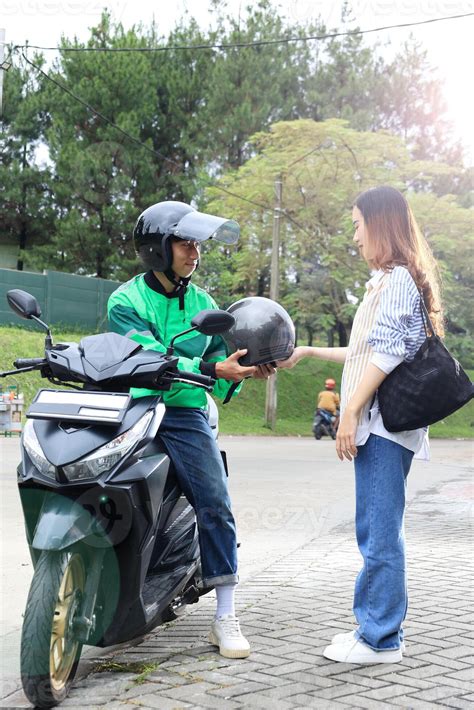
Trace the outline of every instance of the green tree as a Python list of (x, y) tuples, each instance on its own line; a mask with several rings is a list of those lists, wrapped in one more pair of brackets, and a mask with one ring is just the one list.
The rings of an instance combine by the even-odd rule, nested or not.
[[(389, 184), (407, 192), (442, 268), (446, 284), (445, 297), (448, 321), (467, 332), (472, 327), (468, 315), (472, 294), (472, 284), (466, 243), (468, 232), (472, 233), (472, 211), (460, 206), (454, 197), (448, 195), (439, 200), (428, 188), (437, 177), (452, 174), (454, 169), (446, 164), (432, 161), (415, 161), (400, 138), (389, 134), (356, 131), (339, 118), (321, 122), (306, 120), (275, 123), (269, 132), (253, 136), (255, 155), (240, 168), (223, 177), (215, 188), (210, 188), (208, 209), (231, 215), (242, 224), (241, 247), (232, 260), (225, 261), (227, 294), (221, 293), (221, 300), (226, 301), (245, 295), (268, 295), (271, 252), (271, 233), (274, 180), (281, 174), (283, 182), (283, 212), (285, 226), (282, 230), (282, 253), (280, 273), (280, 291), (282, 300), (311, 341), (315, 335), (325, 336), (330, 344), (337, 334), (339, 344), (345, 345), (357, 299), (362, 295), (369, 271), (352, 244), (351, 206), (357, 193), (374, 185)], [(214, 255), (213, 268), (218, 263)], [(433, 220), (435, 209), (438, 217)]]
[[(379, 127), (380, 115), (380, 107), (378, 101), (380, 86), (383, 82), (384, 63), (381, 57), (377, 57), (377, 47), (370, 46), (363, 35), (352, 34), (315, 43), (312, 47), (313, 70), (305, 77), (306, 101), (307, 109), (305, 115), (317, 121), (326, 120), (330, 118), (341, 118), (348, 121), (351, 127), (361, 130), (375, 130)], [(345, 5), (342, 14), (342, 26), (329, 32), (348, 29), (347, 22), (352, 19), (350, 9)]]
[[(361, 131), (386, 130), (406, 138), (413, 157), (438, 155), (449, 140), (449, 127), (440, 121), (444, 111), (438, 81), (432, 76), (420, 47), (409, 44), (392, 62), (385, 62), (360, 34), (327, 41), (279, 43), (280, 38), (325, 33), (323, 25), (299, 25), (285, 21), (266, 0), (247, 8), (239, 19), (226, 16), (225, 3), (215, 0), (217, 29), (204, 31), (186, 15), (166, 37), (160, 36), (156, 26), (125, 29), (106, 11), (85, 44), (63, 38), (63, 49), (100, 49), (104, 52), (63, 52), (50, 73), (59, 85), (55, 85), (29, 70), (7, 79), (7, 98), (13, 108), (7, 121), (7, 141), (14, 141), (2, 168), (4, 205), (8, 220), (0, 238), (37, 245), (29, 263), (80, 273), (125, 279), (137, 269), (131, 242), (131, 230), (138, 213), (149, 204), (164, 199), (205, 201), (204, 191), (224, 170), (228, 174), (221, 187), (233, 179), (229, 170), (243, 168), (247, 160), (260, 155), (260, 143), (250, 138), (276, 122), (310, 116), (319, 122), (334, 117), (346, 120), (351, 128)], [(271, 217), (273, 186), (264, 195), (259, 186), (249, 185), (244, 195), (255, 204), (250, 244), (260, 244), (261, 251), (237, 249), (232, 260), (237, 266), (228, 269), (231, 252), (209, 252), (209, 264), (222, 265), (221, 278), (211, 278), (212, 288), (225, 299), (246, 287), (246, 273), (254, 267), (257, 280), (253, 287), (256, 293), (268, 292)], [(413, 189), (456, 194), (459, 205), (470, 206), (469, 172), (459, 170), (455, 147), (448, 156), (453, 169), (420, 171), (400, 181)], [(301, 292), (306, 267), (294, 268), (305, 257), (310, 275), (328, 267), (305, 253), (303, 233), (290, 218), (287, 225), (289, 240), (283, 256)], [(334, 153), (323, 151), (325, 162), (316, 169), (331, 170), (337, 193), (340, 174), (334, 167), (344, 154), (358, 172), (351, 145), (337, 144)], [(194, 50), (194, 46), (257, 42), (269, 42), (255, 47)], [(327, 204), (321, 213), (321, 236), (335, 225)], [(38, 167), (35, 156), (41, 141), (49, 152), (48, 167)], [(322, 316), (343, 337), (343, 321), (330, 310)], [(294, 190), (298, 214), (305, 197), (302, 186)], [(71, 92), (115, 124), (111, 125), (67, 92)], [(153, 52), (106, 52), (129, 47)], [(320, 306), (326, 281), (318, 278)], [(331, 303), (345, 300), (324, 293)], [(300, 175), (304, 163), (295, 166), (295, 175)]]
[[(443, 292), (445, 305), (446, 329), (449, 335), (455, 337), (455, 344), (462, 349), (470, 340), (473, 357), (472, 336), (474, 332), (474, 315), (472, 307), (474, 300), (474, 277), (473, 273), (474, 253), (473, 226), (473, 209), (460, 206), (455, 196), (447, 195), (440, 197), (432, 193), (421, 192), (412, 196), (410, 200), (422, 230), (427, 237), (440, 264), (443, 283)], [(448, 336), (448, 343), (453, 339)]]
[[(440, 159), (452, 165), (459, 165), (462, 161), (462, 148), (453, 136), (453, 127), (447, 116), (447, 107), (443, 95), (443, 85), (435, 69), (431, 66), (422, 44), (412, 35), (390, 59), (386, 52), (382, 53), (378, 44), (372, 44), (364, 35), (350, 34), (343, 37), (330, 39), (313, 48), (314, 70), (305, 78), (307, 115), (316, 120), (325, 120), (329, 118), (342, 118), (348, 120), (351, 127), (361, 130), (387, 130), (402, 137), (416, 159)], [(353, 31), (360, 28), (347, 24), (355, 19), (350, 6), (347, 2), (342, 9), (341, 28)], [(448, 189), (452, 190), (455, 185), (442, 184), (439, 189), (441, 194)]]
[[(189, 62), (190, 53), (161, 53), (95, 52), (63, 52), (52, 75), (58, 84), (48, 84), (48, 143), (55, 170), (55, 195), (61, 217), (51, 243), (38, 253), (38, 261), (58, 269), (104, 277), (126, 278), (135, 267), (131, 242), (132, 226), (139, 212), (151, 203), (163, 199), (190, 200), (196, 189), (195, 153), (192, 144), (193, 129), (191, 116), (201, 97), (199, 60), (193, 68)], [(132, 28), (126, 31), (105, 12), (98, 26), (92, 29), (87, 47), (100, 49), (132, 47), (145, 48), (161, 44), (154, 27), (146, 34)], [(167, 40), (170, 45), (203, 42), (195, 24), (187, 28), (177, 28)], [(64, 48), (85, 49), (80, 43), (63, 40)], [(68, 92), (80, 98), (83, 104)]]
[(239, 167), (250, 155), (249, 137), (259, 130), (263, 130), (275, 121), (300, 117), (305, 113), (304, 81), (311, 71), (311, 48), (304, 42), (277, 43), (283, 37), (303, 37), (305, 33), (323, 31), (321, 26), (291, 24), (283, 20), (269, 0), (261, 0), (253, 5), (248, 5), (243, 16), (236, 17), (225, 14), (225, 3), (214, 2), (218, 30), (208, 38), (223, 44), (269, 42), (252, 47), (240, 46), (218, 50), (214, 54), (203, 111), (203, 126), (207, 127), (202, 136), (204, 157), (210, 162), (216, 162), (225, 169)]
[(383, 70), (384, 80), (378, 83), (376, 97), (379, 120), (375, 128), (388, 130), (401, 136), (415, 157), (421, 159), (442, 160), (450, 164), (459, 165), (462, 158), (461, 146), (453, 140), (453, 126), (446, 116), (447, 107), (443, 95), (443, 85), (435, 70), (429, 63), (427, 53), (420, 42), (411, 36), (391, 62), (387, 62)]
[[(44, 115), (41, 107), (44, 88), (41, 81), (35, 79), (16, 54), (14, 63), (4, 77), (3, 112), (1, 121), (0, 156), (0, 211), (2, 215), (0, 226), (0, 246), (14, 245), (18, 248), (17, 269), (22, 271), (28, 260), (28, 255), (32, 247), (43, 244), (49, 240), (53, 227), (55, 208), (52, 199), (52, 175), (48, 165), (39, 164), (37, 153), (41, 145), (44, 128)], [(42, 58), (36, 55), (36, 62), (42, 63)]]

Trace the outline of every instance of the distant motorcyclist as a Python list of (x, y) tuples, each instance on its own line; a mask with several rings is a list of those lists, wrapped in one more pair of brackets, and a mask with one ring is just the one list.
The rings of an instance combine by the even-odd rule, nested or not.
[(339, 419), (340, 397), (336, 390), (336, 381), (329, 377), (325, 382), (325, 389), (318, 394), (317, 403), (317, 409), (322, 409), (328, 412), (334, 418), (333, 425), (334, 430), (336, 431), (339, 423)]
[[(204, 290), (191, 283), (191, 277), (199, 263), (201, 242), (212, 238), (228, 244), (236, 243), (239, 235), (239, 225), (234, 221), (201, 213), (183, 202), (167, 201), (152, 205), (140, 215), (133, 233), (136, 252), (147, 270), (118, 288), (110, 297), (108, 307), (110, 329), (139, 343), (145, 348), (166, 352), (172, 337), (191, 327), (191, 320), (200, 310), (217, 308), (216, 303)], [(236, 658), (248, 656), (250, 652), (249, 644), (242, 634), (235, 614), (234, 591), (238, 581), (236, 531), (222, 458), (208, 422), (206, 396), (204, 390), (185, 384), (176, 383), (168, 392), (162, 392), (167, 411), (160, 428), (160, 436), (174, 464), (181, 489), (196, 512), (204, 586), (216, 588), (217, 610), (209, 638), (223, 656)], [(228, 357), (224, 341), (220, 336), (208, 337), (193, 331), (175, 342), (175, 354), (179, 356), (179, 369), (211, 376), (216, 379), (214, 394), (223, 398), (227, 395), (230, 385), (250, 376), (265, 378), (271, 373), (259, 367), (239, 365), (239, 359), (248, 351), (240, 349)], [(132, 390), (133, 397), (152, 394), (149, 390)]]

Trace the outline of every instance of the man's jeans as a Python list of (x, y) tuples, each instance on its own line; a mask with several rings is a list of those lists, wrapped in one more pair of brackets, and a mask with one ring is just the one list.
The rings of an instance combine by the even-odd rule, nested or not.
[(203, 583), (207, 586), (237, 583), (237, 551), (235, 521), (232, 513), (226, 475), (221, 455), (209, 425), (206, 412), (194, 408), (168, 407), (158, 433), (175, 467), (179, 483), (183, 492), (194, 509), (197, 517), (203, 579)]
[(363, 567), (356, 579), (353, 610), (359, 626), (357, 636), (375, 650), (398, 649), (403, 638), (402, 624), (406, 615), (408, 599), (407, 592), (405, 553), (404, 520), (406, 481), (414, 453), (390, 440), (371, 434), (365, 444), (358, 447), (358, 454), (355, 460), (356, 488), (356, 531), (358, 546), (363, 558)]

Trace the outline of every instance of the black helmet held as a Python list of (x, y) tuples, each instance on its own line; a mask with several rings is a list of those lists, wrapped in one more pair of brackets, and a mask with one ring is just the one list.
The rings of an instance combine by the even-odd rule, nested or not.
[(250, 366), (270, 363), (290, 357), (295, 347), (295, 329), (291, 318), (283, 307), (271, 299), (260, 297), (247, 297), (236, 302), (227, 309), (235, 317), (235, 325), (223, 336), (231, 353), (246, 348), (249, 352), (238, 361), (243, 365)]
[(238, 241), (240, 230), (239, 226), (235, 221), (199, 212), (186, 203), (175, 201), (163, 201), (150, 206), (140, 215), (134, 228), (133, 235), (135, 250), (146, 268), (156, 271), (165, 272), (171, 268), (172, 260), (171, 237), (202, 242), (208, 239), (214, 239), (228, 244), (232, 244)]

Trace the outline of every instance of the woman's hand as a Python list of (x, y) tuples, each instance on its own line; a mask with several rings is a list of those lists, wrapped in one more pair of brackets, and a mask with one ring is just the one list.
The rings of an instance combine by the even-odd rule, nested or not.
[(336, 451), (339, 458), (342, 462), (346, 458), (347, 460), (352, 461), (352, 457), (357, 457), (357, 449), (355, 445), (355, 439), (358, 421), (359, 413), (355, 410), (347, 408), (341, 418), (338, 429), (336, 439)]
[(351, 461), (357, 454), (357, 449), (355, 445), (355, 439), (359, 416), (365, 405), (371, 401), (378, 388), (388, 375), (372, 363), (369, 363), (364, 373), (341, 418), (336, 438), (336, 449), (338, 457), (342, 461), (344, 457)]
[(282, 369), (289, 368), (293, 368), (306, 354), (306, 350), (305, 346), (300, 346), (295, 348), (292, 354), (287, 360), (277, 361), (277, 367)]

